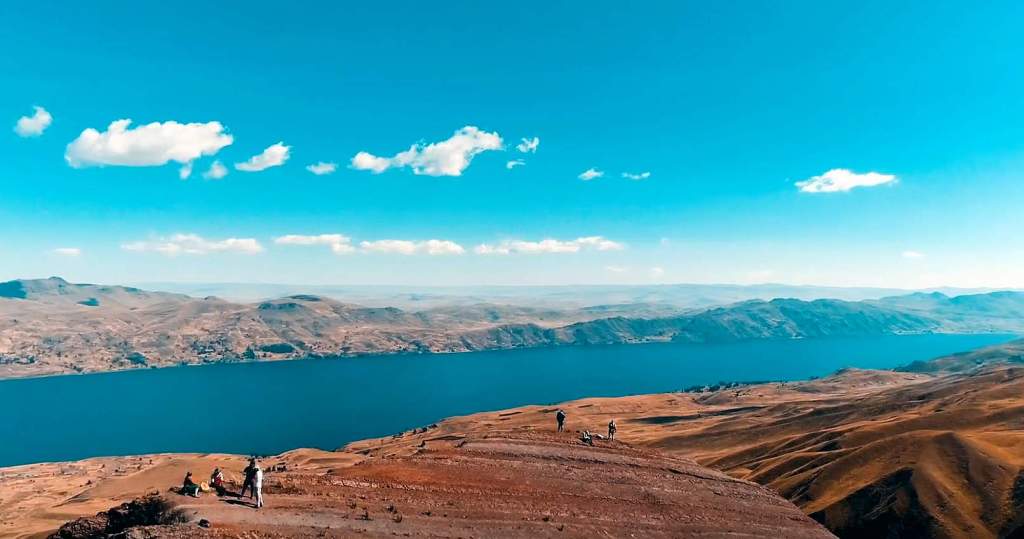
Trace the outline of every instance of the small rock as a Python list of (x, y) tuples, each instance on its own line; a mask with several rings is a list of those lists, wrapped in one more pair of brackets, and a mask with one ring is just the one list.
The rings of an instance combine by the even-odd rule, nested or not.
[(204, 528), (210, 528), (211, 524), (209, 520), (205, 519), (200, 519), (198, 523), (198, 526)]

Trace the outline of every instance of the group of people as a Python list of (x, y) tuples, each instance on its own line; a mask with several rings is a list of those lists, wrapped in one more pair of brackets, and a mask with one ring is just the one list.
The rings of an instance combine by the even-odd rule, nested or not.
[[(255, 498), (255, 504), (257, 508), (263, 507), (262, 486), (264, 472), (255, 458), (251, 458), (243, 472), (244, 478), (241, 490), (237, 497), (243, 497), (248, 490), (250, 499)], [(194, 482), (192, 472), (188, 471), (184, 479), (182, 488), (180, 490), (181, 494), (196, 497), (204, 490), (204, 486)], [(223, 471), (217, 466), (211, 475), (210, 480), (210, 486), (216, 491), (218, 496), (226, 495), (225, 476)]]
[[(560, 409), (556, 412), (555, 416), (557, 423), (557, 432), (563, 432), (564, 428), (564, 425), (567, 415), (564, 410)], [(609, 422), (607, 428), (608, 430), (607, 439), (614, 440), (617, 430), (617, 426), (614, 419)], [(593, 446), (593, 436), (588, 429), (581, 433), (581, 441), (589, 445)]]

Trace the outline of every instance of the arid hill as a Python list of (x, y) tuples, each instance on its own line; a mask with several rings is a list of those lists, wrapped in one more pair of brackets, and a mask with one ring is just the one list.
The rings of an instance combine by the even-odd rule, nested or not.
[(254, 303), (236, 303), (213, 297), (199, 298), (127, 287), (69, 283), (57, 277), (0, 283), (0, 378), (203, 363), (391, 353), (458, 352), (540, 346), (633, 343), (658, 341), (721, 342), (751, 339), (786, 339), (837, 336), (864, 336), (937, 332), (1010, 331), (1012, 324), (1008, 313), (1024, 312), (1024, 295), (1011, 292), (939, 299), (934, 296), (907, 300), (895, 298), (870, 302), (781, 299), (747, 301), (722, 307), (685, 311), (643, 303), (560, 308), (476, 303), (409, 311), (388, 307), (367, 307), (303, 293)]
[[(247, 498), (206, 494), (196, 499), (166, 491), (189, 470), (207, 475), (216, 465), (228, 470), (228, 491), (238, 491), (243, 457), (185, 455), (93, 460), (63, 465), (61, 476), (46, 475), (54, 465), (34, 465), (0, 470), (3, 480), (15, 490), (31, 485), (38, 490), (65, 488), (67, 493), (40, 501), (38, 492), (11, 492), (9, 500), (0, 492), (0, 535), (17, 537), (44, 536), (59, 526), (59, 515), (80, 515), (54, 536), (63, 539), (83, 539), (108, 524), (107, 515), (91, 516), (98, 511), (152, 491), (164, 494), (191, 522), (135, 529), (129, 537), (203, 538), (296, 537), (537, 537), (792, 538), (823, 539), (834, 536), (791, 504), (761, 486), (701, 467), (688, 460), (618, 442), (599, 440), (592, 447), (579, 441), (576, 434), (528, 431), (456, 433), (446, 428), (444, 435), (427, 429), (423, 436), (394, 440), (385, 446), (334, 453), (304, 449), (264, 460), (266, 507), (256, 511)], [(196, 525), (205, 518), (210, 528)]]
[(1024, 363), (1024, 340), (1016, 340), (1008, 343), (986, 347), (975, 350), (959, 353), (927, 361), (917, 361), (900, 369), (907, 372), (934, 373), (970, 372), (987, 365), (1004, 365)]
[[(1024, 368), (995, 364), (965, 374), (937, 375), (876, 371), (847, 370), (826, 379), (795, 383), (737, 386), (701, 392), (581, 400), (563, 405), (571, 428), (601, 432), (611, 419), (618, 420), (619, 438), (633, 444), (695, 459), (699, 463), (769, 487), (792, 501), (842, 538), (976, 538), (1021, 537), (1024, 525)], [(442, 423), (439, 432), (472, 430), (551, 428), (553, 407), (527, 407), (519, 409), (457, 418)], [(374, 445), (370, 443), (350, 446), (353, 450)], [(411, 435), (420, 439), (433, 433)]]
[[(846, 370), (827, 378), (803, 382), (721, 386), (698, 391), (629, 397), (585, 399), (564, 404), (570, 434), (554, 435), (554, 406), (533, 406), (453, 418), (410, 432), (351, 444), (339, 452), (299, 451), (266, 461), (284, 463), (289, 473), (273, 474), (267, 494), (278, 498), (283, 512), (301, 516), (327, 503), (332, 529), (382, 532), (393, 509), (425, 533), (439, 533), (452, 522), (419, 518), (459, 515), (463, 535), (486, 530), (488, 536), (556, 534), (547, 524), (563, 524), (570, 533), (622, 535), (637, 522), (648, 522), (644, 536), (679, 536), (688, 517), (715, 506), (760, 521), (728, 505), (736, 492), (709, 487), (718, 498), (710, 505), (689, 496), (703, 488), (688, 482), (718, 477), (683, 466), (689, 459), (740, 480), (758, 483), (785, 497), (840, 537), (1018, 538), (1024, 533), (1024, 368), (1006, 360), (1017, 352), (1010, 345), (1003, 356), (987, 350), (971, 369), (953, 373)], [(177, 481), (186, 469), (207, 469), (219, 464), (237, 472), (241, 458), (221, 456), (158, 456), (141, 458), (101, 459), (58, 465), (34, 465), (0, 470), (0, 527), (26, 522), (53, 529), (63, 517), (88, 514)], [(233, 506), (205, 498), (185, 506), (224, 525), (264, 525)], [(579, 444), (577, 436), (584, 429), (602, 435), (612, 418), (619, 424), (616, 442), (597, 439), (595, 448)], [(624, 512), (606, 505), (608, 492), (631, 510)], [(699, 522), (725, 522), (710, 514)], [(361, 521), (365, 506), (372, 521)], [(11, 515), (33, 515), (27, 521)]]

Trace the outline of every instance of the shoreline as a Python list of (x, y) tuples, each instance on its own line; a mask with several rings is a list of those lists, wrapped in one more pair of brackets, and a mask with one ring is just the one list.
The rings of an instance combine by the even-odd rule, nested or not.
[(249, 359), (225, 359), (210, 361), (169, 363), (162, 365), (140, 366), (87, 371), (76, 371), (8, 376), (0, 376), (0, 383), (19, 380), (31, 380), (151, 371), (178, 368), (203, 367), (223, 365), (271, 363), (327, 360), (332, 361), (371, 359), (375, 358), (386, 359), (411, 356), (430, 357), (460, 356), (484, 353), (495, 353), (564, 348), (593, 348), (664, 344), (669, 345), (715, 346), (748, 343), (769, 342), (822, 341), (850, 339), (871, 339), (891, 337), (907, 337), (932, 335), (1009, 337), (1006, 342), (1019, 338), (1021, 334), (998, 332), (979, 332), (930, 331), (924, 332), (890, 333), (874, 335), (833, 335), (822, 337), (762, 338), (710, 341), (695, 341), (654, 339), (627, 342), (591, 344), (587, 343), (542, 344), (529, 346), (509, 346), (460, 351), (424, 351), (404, 350), (328, 355), (311, 355)]
[[(150, 369), (160, 374), (135, 371), (84, 378), (51, 377), (0, 384), (0, 405), (25, 407), (19, 419), (0, 429), (0, 435), (21, 441), (0, 450), (0, 465), (69, 461), (92, 457), (165, 453), (275, 454), (296, 447), (333, 449), (358, 440), (382, 436), (432, 423), (443, 418), (540, 403), (556, 403), (591, 397), (624, 397), (717, 386), (723, 381), (748, 384), (761, 381), (795, 382), (828, 376), (846, 367), (886, 370), (900, 368), (917, 359), (930, 359), (1013, 340), (1013, 336), (927, 336), (887, 336), (869, 342), (862, 339), (759, 341), (713, 345), (658, 343), (663, 346), (600, 345), (591, 348), (508, 350), (477, 358), (462, 354), (410, 359), (390, 356), (370, 361), (297, 360), (287, 363), (214, 364), (202, 369)], [(266, 407), (250, 421), (239, 422), (239, 406), (249, 402), (231, 398), (239, 384), (261, 386), (268, 396), (283, 391), (290, 395), (277, 405)], [(180, 401), (180, 387), (200, 390), (198, 400)], [(138, 403), (111, 416), (109, 411), (120, 409), (126, 399)], [(575, 373), (563, 382), (556, 372)], [(69, 404), (90, 401), (92, 406)]]
[[(674, 458), (692, 458), (690, 450), (672, 446), (672, 431), (665, 431), (666, 426), (694, 424), (684, 432), (727, 418), (737, 409), (749, 414), (767, 406), (789, 402), (822, 403), (838, 397), (849, 398), (936, 379), (930, 375), (851, 369), (822, 379), (723, 387), (716, 391), (696, 393), (671, 392), (619, 397), (588, 397), (552, 405), (536, 404), (449, 417), (435, 424), (379, 437), (356, 440), (333, 450), (301, 448), (263, 457), (267, 467), (283, 462), (288, 470), (329, 476), (364, 462), (387, 462), (395, 458), (414, 457), (422, 448), (441, 443), (455, 443), (472, 434), (486, 438), (504, 433), (547, 433), (553, 431), (553, 409), (564, 408), (569, 412), (567, 440), (574, 440), (579, 430), (590, 429), (599, 433), (610, 417), (618, 419), (623, 443)], [(0, 503), (0, 534), (33, 526), (42, 531), (55, 529), (63, 518), (89, 515), (154, 490), (163, 492), (179, 482), (185, 471), (193, 471), (202, 479), (215, 465), (227, 470), (231, 479), (238, 474), (247, 457), (228, 453), (169, 452), (28, 464), (0, 468), (0, 477), (9, 487), (4, 495), (20, 499), (15, 505)], [(194, 504), (191, 499), (172, 496), (176, 503)], [(268, 504), (276, 503), (274, 490), (268, 490)], [(10, 522), (26, 521), (21, 527)], [(696, 463), (708, 466), (700, 457)]]

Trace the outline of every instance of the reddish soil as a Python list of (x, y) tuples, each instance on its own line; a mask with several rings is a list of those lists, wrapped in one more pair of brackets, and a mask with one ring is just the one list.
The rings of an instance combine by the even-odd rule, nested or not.
[[(362, 452), (367, 454), (298, 451), (264, 461), (265, 467), (283, 469), (267, 473), (265, 484), (266, 507), (256, 510), (247, 500), (205, 494), (197, 499), (167, 494), (191, 515), (194, 523), (149, 530), (161, 537), (381, 537), (695, 537), (828, 538), (832, 535), (789, 503), (761, 486), (701, 467), (691, 461), (616, 442), (598, 440), (593, 447), (581, 443), (575, 434), (528, 431), (429, 436), (430, 432)], [(155, 467), (85, 491), (79, 499), (106, 498), (111, 488), (133, 491), (152, 478), (169, 474), (168, 466)], [(230, 477), (237, 478), (241, 462), (228, 464)], [(195, 525), (203, 517), (213, 525), (207, 530)], [(189, 463), (195, 470), (202, 461), (193, 461)]]

